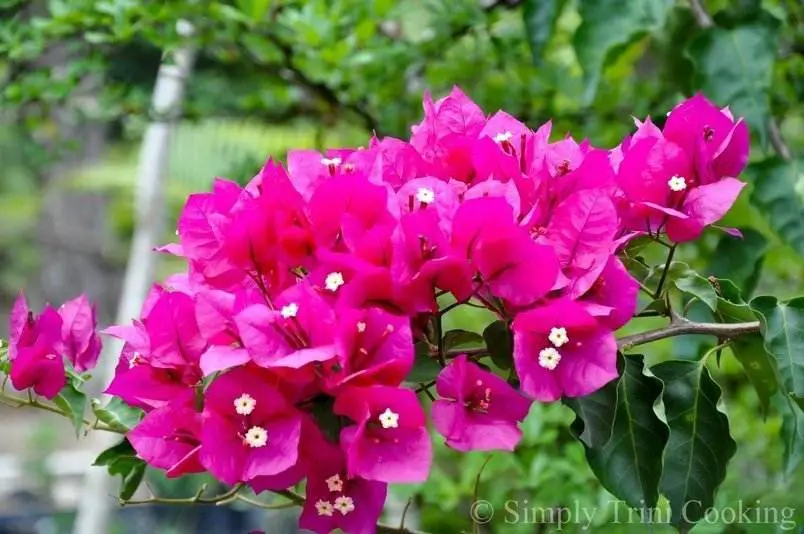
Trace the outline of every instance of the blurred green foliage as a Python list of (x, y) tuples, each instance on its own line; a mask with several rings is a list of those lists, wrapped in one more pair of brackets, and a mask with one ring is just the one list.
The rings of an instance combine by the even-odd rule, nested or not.
[[(130, 202), (136, 177), (137, 141), (150, 117), (150, 94), (162, 53), (178, 46), (177, 19), (192, 21), (200, 56), (189, 87), (184, 119), (174, 136), (169, 167), (169, 197), (174, 216), (188, 192), (205, 189), (217, 174), (241, 181), (251, 178), (266, 155), (283, 158), (287, 149), (364, 144), (370, 132), (404, 137), (420, 116), (422, 91), (442, 95), (456, 83), (489, 112), (502, 108), (534, 127), (552, 119), (554, 132), (588, 137), (594, 144), (611, 147), (633, 128), (630, 117), (653, 114), (657, 123), (679, 98), (699, 90), (748, 121), (754, 143), (747, 190), (723, 223), (743, 229), (743, 241), (712, 231), (697, 243), (682, 247), (676, 257), (700, 273), (735, 280), (747, 300), (753, 294), (796, 295), (804, 285), (804, 176), (800, 156), (804, 151), (804, 8), (799, 0), (641, 0), (231, 0), (177, 0), (142, 2), (135, 0), (0, 0), (0, 191), (0, 293), (20, 286), (36, 261), (36, 249), (25, 244), (34, 226), (47, 167), (73, 140), (61, 138), (56, 113), (76, 121), (105, 121), (115, 144), (102, 160), (46, 187), (71, 187), (107, 191), (113, 204), (114, 226), (122, 238), (131, 232)], [(564, 405), (535, 405), (524, 427), (525, 440), (516, 454), (495, 454), (474, 486), (486, 454), (457, 454), (440, 445), (432, 477), (423, 485), (393, 489), (402, 498), (413, 497), (420, 506), (424, 528), (431, 532), (473, 531), (468, 508), (475, 495), (490, 501), (499, 512), (508, 498), (538, 509), (566, 506), (598, 507), (593, 532), (641, 532), (647, 527), (611, 524), (626, 515), (590, 472), (582, 447), (569, 432), (573, 413)], [(801, 467), (785, 475), (783, 427), (803, 414), (783, 408), (762, 421), (760, 402), (729, 349), (712, 372), (723, 389), (733, 434), (740, 447), (715, 503), (719, 507), (754, 503), (798, 508), (796, 520), (804, 524), (804, 478)], [(650, 344), (645, 353), (652, 364), (674, 357), (695, 358), (712, 345), (708, 340), (682, 338)], [(582, 524), (507, 524), (495, 519), (483, 532), (581, 531)], [(446, 317), (447, 327), (480, 332), (489, 319), (458, 308)], [(699, 524), (693, 532), (773, 532), (776, 527), (716, 524)], [(660, 325), (659, 319), (639, 319), (624, 329), (626, 334)], [(86, 81), (102, 80), (86, 98)], [(706, 306), (693, 305), (690, 313), (707, 315)]]

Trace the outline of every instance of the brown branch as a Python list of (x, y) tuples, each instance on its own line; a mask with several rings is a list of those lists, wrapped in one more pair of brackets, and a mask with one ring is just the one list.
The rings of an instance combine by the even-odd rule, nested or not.
[(690, 0), (690, 7), (697, 24), (700, 27), (706, 29), (714, 26), (713, 20), (699, 0)]
[(727, 339), (760, 332), (760, 325), (759, 321), (736, 323), (703, 323), (687, 321), (682, 319), (675, 322), (666, 327), (623, 337), (618, 340), (619, 349), (624, 351), (636, 346), (667, 338), (683, 335), (709, 335)]

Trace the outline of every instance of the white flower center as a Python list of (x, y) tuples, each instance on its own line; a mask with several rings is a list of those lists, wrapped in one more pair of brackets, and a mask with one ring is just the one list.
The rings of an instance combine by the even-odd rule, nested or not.
[(130, 369), (134, 367), (142, 361), (142, 358), (139, 352), (133, 352), (130, 358), (128, 363)]
[(328, 166), (332, 166), (336, 167), (340, 165), (342, 163), (342, 159), (340, 157), (336, 157), (330, 158), (322, 157), (321, 162), (323, 165)]
[(538, 362), (540, 366), (551, 371), (555, 369), (558, 365), (561, 359), (560, 353), (553, 347), (549, 347), (541, 350), (539, 354)]
[(334, 512), (334, 508), (331, 502), (322, 500), (318, 500), (315, 504), (316, 509), (318, 516), (324, 516), (331, 517)]
[(424, 187), (419, 187), (416, 193), (417, 200), (423, 204), (429, 204), (435, 201), (435, 192), (431, 189)]
[(325, 286), (328, 291), (334, 292), (338, 290), (345, 282), (342, 273), (338, 272), (332, 272), (327, 275), (325, 281)]
[(245, 436), (245, 440), (246, 444), (253, 448), (258, 448), (262, 447), (266, 445), (268, 441), (268, 435), (267, 431), (263, 428), (258, 426), (252, 426), (247, 432)]
[(338, 492), (342, 491), (343, 487), (343, 481), (338, 474), (336, 474), (326, 479), (326, 483), (330, 492)]
[(347, 496), (340, 496), (335, 501), (334, 508), (339, 511), (342, 515), (346, 515), (351, 512), (354, 511), (355, 507), (354, 502), (352, 498)]
[(493, 138), (494, 141), (498, 143), (509, 141), (512, 139), (513, 135), (510, 131), (505, 131), (495, 135)]
[(299, 307), (294, 301), (282, 307), (280, 312), (282, 317), (285, 319), (293, 318), (296, 317), (299, 309)]
[(234, 400), (234, 404), (235, 408), (237, 414), (242, 415), (250, 415), (254, 410), (256, 406), (256, 400), (245, 392), (240, 396)]
[(683, 191), (687, 188), (687, 184), (685, 178), (681, 176), (675, 175), (668, 180), (668, 185), (671, 190), (675, 192), (679, 192)]
[(557, 348), (559, 348), (569, 342), (569, 340), (566, 329), (562, 327), (552, 327), (548, 337), (549, 341)]
[(365, 332), (367, 325), (365, 322), (361, 321), (357, 323), (356, 327), (358, 332), (361, 333)]
[(388, 407), (383, 413), (379, 415), (379, 420), (381, 424), (384, 429), (393, 428), (398, 428), (399, 414), (395, 413)]

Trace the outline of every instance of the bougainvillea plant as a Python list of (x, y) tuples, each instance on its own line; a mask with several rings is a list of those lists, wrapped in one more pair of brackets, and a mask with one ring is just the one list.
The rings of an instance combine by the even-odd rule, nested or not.
[[(697, 94), (663, 116), (663, 128), (646, 118), (617, 148), (602, 149), (569, 137), (550, 142), (550, 122), (534, 131), (502, 110), (489, 117), (457, 88), (438, 102), (425, 96), (423, 121), (414, 126), (409, 140), (373, 138), (360, 149), (290, 151), (286, 168), (271, 160), (245, 187), (217, 178), (211, 192), (190, 195), (178, 221), (178, 241), (159, 250), (186, 259), (187, 271), (153, 287), (138, 319), (103, 331), (124, 341), (106, 407), (94, 402), (95, 423), (85, 421), (81, 382), (99, 355), (93, 307), (83, 298), (33, 314), (21, 296), (12, 313), (6, 368), (14, 388), (32, 391), (27, 399), (4, 394), (4, 398), (69, 415), (77, 425), (124, 433), (126, 438), (97, 461), (124, 477), (122, 502), (128, 503), (147, 465), (174, 477), (206, 471), (231, 489), (219, 497), (194, 496), (194, 503), (233, 500), (242, 488), (278, 493), (301, 505), (300, 527), (317, 533), (406, 531), (378, 525), (389, 484), (425, 481), (431, 468), (433, 438), (459, 451), (515, 450), (531, 404), (562, 401), (578, 413), (573, 427), (601, 484), (632, 507), (654, 506), (661, 493), (669, 500), (677, 526), (699, 520), (709, 506), (735, 448), (707, 360), (727, 345), (744, 362), (765, 408), (777, 387), (796, 398), (791, 368), (780, 356), (787, 348), (778, 315), (797, 307), (764, 296), (747, 305), (731, 282), (703, 277), (672, 258), (679, 244), (699, 238), (705, 230), (739, 232), (715, 227), (746, 185), (737, 178), (748, 161), (749, 135), (745, 122)], [(648, 366), (632, 347), (685, 333), (717, 337), (718, 343), (698, 360), (664, 361)], [(458, 306), (483, 307), (497, 318), (478, 332), (445, 331), (442, 318)], [(666, 316), (668, 325), (618, 338), (615, 333), (632, 319)], [(692, 322), (684, 314), (695, 301), (710, 308), (713, 322)], [(647, 249), (662, 252), (656, 266), (647, 262)], [(748, 354), (744, 340), (765, 336)]]

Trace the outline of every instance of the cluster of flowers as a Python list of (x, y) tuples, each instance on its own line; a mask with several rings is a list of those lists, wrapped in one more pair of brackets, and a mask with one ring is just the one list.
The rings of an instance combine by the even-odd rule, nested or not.
[(270, 161), (246, 187), (218, 178), (211, 192), (190, 196), (178, 221), (178, 242), (160, 250), (185, 258), (189, 269), (152, 289), (138, 321), (106, 330), (126, 342), (109, 392), (147, 413), (127, 436), (141, 458), (172, 476), (207, 470), (225, 484), (246, 483), (256, 491), (285, 489), (306, 478), (306, 501), (299, 524), (319, 534), (340, 528), (349, 533), (373, 533), (390, 483), (422, 482), (429, 473), (432, 451), (422, 403), (406, 379), (414, 363), (414, 342), (423, 342), (435, 360), (441, 344), (433, 335), (440, 297), (482, 303), (511, 327), (518, 389), (467, 355), (451, 358), (436, 380), (431, 416), (434, 427), (456, 450), (514, 449), (531, 402), (588, 395), (617, 377), (615, 331), (634, 316), (638, 287), (615, 254), (634, 235), (664, 233), (674, 242), (690, 241), (725, 214), (744, 184), (735, 179), (747, 162), (748, 134), (745, 124), (698, 95), (675, 107), (661, 130), (648, 119), (614, 150), (601, 150), (569, 138), (549, 143), (550, 122), (533, 131), (503, 111), (490, 117), (457, 89), (436, 103), (426, 96), (423, 121), (414, 127), (409, 141), (373, 138), (365, 149), (290, 152), (287, 169)]
[(24, 295), (20, 294), (12, 308), (10, 316), (8, 356), (10, 363), (9, 377), (14, 387), (19, 390), (32, 389), (37, 395), (53, 400), (66, 385), (67, 377), (65, 362), (69, 363), (76, 372), (81, 373), (95, 367), (102, 348), (102, 343), (97, 331), (96, 311), (84, 294), (65, 303), (57, 310), (48, 305), (37, 315), (30, 310)]

